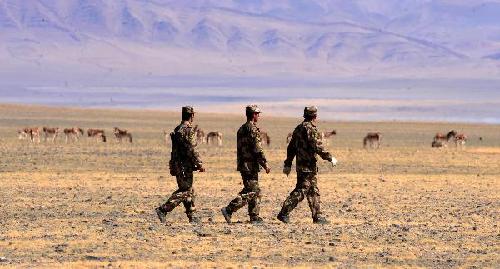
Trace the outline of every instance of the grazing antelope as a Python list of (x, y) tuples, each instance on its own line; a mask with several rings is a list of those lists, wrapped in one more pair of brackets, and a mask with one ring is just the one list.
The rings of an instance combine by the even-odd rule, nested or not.
[(95, 137), (97, 142), (98, 141), (101, 140), (102, 142), (106, 142), (107, 140), (105, 135), (104, 130), (100, 129), (88, 129), (87, 132), (88, 137)]
[(192, 128), (196, 135), (197, 143), (203, 144), (207, 142), (206, 141), (205, 132), (197, 125), (194, 126), (196, 127)]
[(23, 140), (27, 138), (28, 137), (30, 137), (30, 141), (39, 143), (41, 142), (40, 137), (41, 132), (39, 127), (26, 127), (21, 130), (18, 130), (18, 138), (21, 140)]
[(65, 135), (65, 141), (67, 144), (70, 138), (76, 142), (77, 141), (78, 141), (80, 136), (83, 136), (84, 132), (83, 129), (76, 127), (72, 127), (74, 128), (66, 128), (62, 131)]
[(132, 134), (126, 130), (122, 130), (117, 127), (114, 127), (114, 131), (113, 132), (117, 141), (121, 143), (123, 138), (125, 137), (128, 138), (129, 142), (132, 143)]
[(260, 137), (262, 142), (268, 146), (270, 146), (271, 141), (270, 137), (267, 132), (260, 132)]
[(215, 144), (215, 142), (217, 146), (222, 146), (222, 141), (223, 141), (222, 137), (223, 137), (222, 133), (218, 132), (208, 132), (206, 140), (208, 145)]
[(289, 144), (292, 138), (293, 134), (291, 133), (290, 132), (287, 136), (286, 141), (287, 144)]
[(44, 141), (47, 141), (50, 136), (51, 138), (51, 142), (54, 143), (60, 132), (59, 128), (43, 127), (44, 137)]
[(432, 141), (437, 141), (448, 142), (453, 139), (454, 139), (457, 134), (458, 133), (454, 130), (452, 130), (445, 135), (441, 133), (437, 133), (434, 137), (434, 140)]
[(366, 148), (369, 143), (370, 148), (377, 148), (377, 150), (380, 146), (381, 134), (378, 132), (370, 132), (364, 137), (363, 142), (363, 147)]
[(322, 140), (325, 145), (328, 145), (329, 141), (329, 137), (330, 138), (336, 135), (337, 134), (336, 130), (333, 130), (329, 132), (321, 132), (320, 135), (320, 140)]
[(455, 137), (455, 145), (458, 149), (459, 145), (461, 148), (464, 147), (467, 140), (467, 136), (464, 134), (457, 134)]

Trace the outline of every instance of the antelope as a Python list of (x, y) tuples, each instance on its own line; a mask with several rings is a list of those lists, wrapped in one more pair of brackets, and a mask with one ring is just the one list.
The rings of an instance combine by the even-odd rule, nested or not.
[(218, 132), (208, 132), (206, 140), (208, 145), (217, 143), (217, 146), (222, 146), (222, 140), (223, 142), (222, 135), (223, 137), (222, 133)]
[(205, 133), (197, 124), (193, 129), (194, 133), (195, 132), (197, 143), (203, 144), (207, 142), (206, 140)]
[(31, 142), (36, 142), (40, 143), (40, 128), (38, 127), (26, 127), (18, 131), (18, 139), (23, 140), (28, 138), (29, 137)]
[(370, 132), (365, 136), (363, 140), (363, 145), (365, 149), (367, 146), (368, 143), (370, 147), (371, 148), (377, 148), (377, 150), (380, 146), (380, 144), (381, 134), (378, 132)]
[(44, 137), (44, 142), (45, 140), (46, 142), (50, 135), (51, 137), (51, 142), (54, 143), (60, 132), (59, 128), (57, 128), (43, 127)]
[(458, 149), (459, 145), (461, 148), (464, 147), (467, 140), (467, 136), (464, 134), (457, 134), (455, 137), (455, 145)]
[(270, 146), (271, 141), (270, 137), (267, 132), (260, 132), (260, 137), (262, 142), (268, 146)]
[(100, 129), (88, 129), (87, 132), (88, 137), (95, 137), (97, 142), (99, 139), (103, 142), (106, 142), (107, 140), (105, 135), (104, 130)]
[(69, 139), (72, 138), (75, 142), (78, 141), (80, 136), (83, 136), (83, 132), (84, 133), (83, 129), (76, 127), (72, 127), (74, 128), (66, 128), (62, 131), (65, 135), (65, 142), (68, 143)]
[(336, 130), (333, 130), (329, 132), (321, 132), (320, 135), (320, 140), (322, 140), (325, 145), (328, 145), (329, 139), (331, 137), (335, 136), (337, 134)]
[(117, 141), (121, 143), (123, 138), (125, 137), (128, 138), (129, 142), (132, 143), (132, 134), (130, 133), (126, 130), (122, 130), (117, 127), (114, 127), (114, 131), (113, 132)]
[(433, 141), (444, 141), (448, 142), (453, 139), (454, 139), (457, 134), (458, 133), (454, 130), (452, 130), (445, 135), (441, 133), (437, 133), (434, 137)]

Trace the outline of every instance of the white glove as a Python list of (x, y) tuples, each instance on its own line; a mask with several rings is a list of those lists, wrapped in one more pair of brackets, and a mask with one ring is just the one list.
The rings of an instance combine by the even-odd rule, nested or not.
[(336, 166), (338, 161), (337, 160), (336, 158), (332, 156), (332, 160), (330, 161), (332, 165), (332, 167), (335, 167)]

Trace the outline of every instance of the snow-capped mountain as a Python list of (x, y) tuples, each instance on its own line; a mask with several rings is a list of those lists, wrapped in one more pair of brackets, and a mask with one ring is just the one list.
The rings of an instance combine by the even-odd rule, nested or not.
[(413, 76), (458, 77), (462, 76), (483, 77), (498, 75), (500, 68), (500, 1), (465, 0), (211, 0), (0, 0), (0, 75), (5, 80), (55, 78), (75, 79), (79, 77), (112, 76), (122, 77), (167, 76), (206, 76), (267, 77), (291, 75), (318, 78), (353, 76)]

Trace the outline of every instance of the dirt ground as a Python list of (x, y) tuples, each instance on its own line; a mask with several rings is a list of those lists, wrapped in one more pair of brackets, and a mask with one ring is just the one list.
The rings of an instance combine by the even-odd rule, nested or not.
[[(235, 169), (235, 131), (243, 122), (243, 117), (222, 115), (197, 115), (195, 121), (206, 131), (222, 131), (225, 139), (222, 148), (199, 146), (208, 172), (195, 174), (196, 206), (203, 221), (201, 225), (189, 225), (181, 206), (168, 215), (168, 225), (160, 225), (153, 210), (175, 190), (175, 180), (168, 173), (170, 145), (164, 142), (162, 131), (171, 129), (179, 122), (177, 113), (122, 110), (87, 110), (5, 105), (0, 106), (0, 267), (65, 267), (82, 268), (91, 267), (216, 268), (309, 267), (374, 268), (382, 267), (485, 268), (500, 268), (500, 126), (433, 123), (376, 122), (372, 123), (320, 122), (319, 127), (323, 131), (336, 129), (338, 134), (327, 146), (340, 162), (334, 170), (325, 163), (320, 164), (319, 184), (323, 211), (332, 224), (320, 226), (312, 224), (307, 202), (303, 201), (291, 216), (291, 224), (285, 225), (275, 219), (282, 202), (295, 185), (295, 172), (288, 178), (281, 173), (285, 152), (285, 137), (301, 119), (271, 118), (264, 114), (260, 126), (271, 135), (272, 145), (265, 148), (272, 170), (271, 175), (261, 174), (260, 181), (263, 192), (261, 214), (265, 221), (262, 225), (249, 224), (245, 207), (234, 215), (235, 224), (226, 224), (219, 210), (229, 202), (242, 187), (241, 180)], [(17, 139), (16, 130), (25, 126), (46, 126), (96, 128), (105, 128), (110, 139), (107, 144), (84, 138), (76, 143), (65, 144), (63, 139), (35, 144)], [(466, 133), (470, 137), (465, 149), (431, 149), (430, 144), (433, 134), (453, 129)], [(367, 131), (380, 131), (384, 135), (380, 150), (363, 150), (361, 140)], [(111, 138), (113, 126), (126, 128), (134, 134), (134, 144), (118, 143)]]

